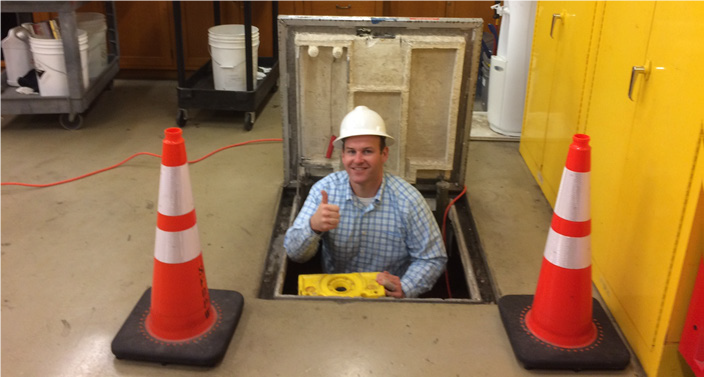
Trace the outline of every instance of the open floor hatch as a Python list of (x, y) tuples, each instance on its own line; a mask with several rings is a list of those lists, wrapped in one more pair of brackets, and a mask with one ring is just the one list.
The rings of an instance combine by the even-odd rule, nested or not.
[[(339, 150), (328, 151), (330, 140), (337, 134), (342, 118), (356, 106), (367, 106), (381, 115), (389, 133), (398, 142), (391, 147), (384, 170), (403, 178), (421, 191), (435, 212), (440, 225), (448, 199), (458, 195), (465, 181), (467, 154), (483, 24), (482, 19), (400, 18), (278, 16), (279, 51), (284, 147), (284, 180), (260, 291), (260, 298), (341, 299), (337, 297), (297, 296), (297, 278), (299, 274), (322, 273), (319, 259), (300, 264), (288, 261), (283, 246), (285, 233), (297, 214), (313, 183), (328, 174), (343, 169)], [(418, 299), (403, 299), (425, 302), (494, 302), (495, 294), (466, 198), (461, 198), (451, 210), (447, 220), (448, 250), (447, 279), (443, 274), (432, 290)]]
[[(447, 276), (441, 275), (432, 290), (416, 298), (405, 298), (404, 302), (487, 303), (495, 303), (496, 294), (491, 276), (483, 253), (469, 205), (464, 196), (457, 201), (448, 214), (447, 226), (447, 251), (448, 255)], [(281, 194), (274, 229), (272, 234), (259, 293), (259, 298), (268, 299), (330, 300), (368, 300), (382, 302), (395, 301), (393, 298), (374, 299), (356, 298), (297, 296), (299, 274), (322, 274), (320, 253), (306, 263), (297, 263), (289, 260), (283, 247), (283, 243), (286, 231), (292, 223), (305, 197), (296, 197), (296, 189), (284, 189)], [(434, 198), (427, 196), (434, 193), (422, 191), (433, 205)], [(457, 195), (460, 191), (454, 191), (452, 197)], [(445, 210), (440, 209), (440, 217)], [(448, 293), (449, 286), (452, 299)]]

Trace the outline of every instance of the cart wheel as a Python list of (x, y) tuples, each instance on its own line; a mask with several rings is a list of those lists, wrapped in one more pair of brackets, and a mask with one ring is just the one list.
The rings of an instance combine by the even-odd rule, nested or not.
[(62, 127), (68, 130), (76, 130), (81, 128), (83, 119), (81, 114), (61, 114), (59, 117), (59, 122)]
[(187, 109), (179, 109), (177, 115), (177, 126), (181, 128), (185, 126), (188, 119)]
[(250, 131), (252, 130), (255, 119), (255, 113), (253, 112), (246, 112), (244, 118), (244, 123), (245, 129), (246, 131)]

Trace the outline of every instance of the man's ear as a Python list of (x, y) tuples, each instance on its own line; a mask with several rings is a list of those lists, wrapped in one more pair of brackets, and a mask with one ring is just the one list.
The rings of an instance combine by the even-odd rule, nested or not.
[(389, 147), (384, 147), (384, 148), (381, 152), (382, 157), (382, 161), (384, 164), (387, 160), (389, 155)]

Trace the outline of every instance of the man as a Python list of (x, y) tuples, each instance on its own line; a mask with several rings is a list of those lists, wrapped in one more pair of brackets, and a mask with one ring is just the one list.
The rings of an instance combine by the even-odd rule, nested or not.
[(394, 139), (387, 134), (383, 119), (375, 112), (364, 106), (359, 106), (345, 116), (340, 126), (340, 137), (333, 142), (336, 147), (342, 147), (342, 160), (345, 170), (330, 174), (313, 185), (303, 207), (285, 237), (284, 245), (289, 257), (296, 262), (304, 262), (315, 256), (321, 238), (324, 273), (380, 272), (376, 281), (385, 286), (388, 296), (399, 298), (417, 296), (431, 289), (443, 271), (447, 260), (446, 252), (438, 226), (424, 198), (414, 187), (399, 177), (384, 172), (383, 167), (389, 155), (388, 145), (393, 145)]

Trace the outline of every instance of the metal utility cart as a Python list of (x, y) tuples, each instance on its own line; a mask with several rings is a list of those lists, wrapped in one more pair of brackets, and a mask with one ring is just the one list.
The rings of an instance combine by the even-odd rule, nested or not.
[(83, 120), (81, 114), (89, 108), (92, 103), (105, 88), (112, 86), (112, 82), (119, 70), (119, 48), (116, 15), (113, 1), (105, 2), (108, 41), (109, 45), (108, 63), (102, 73), (96, 78), (91, 80), (87, 88), (82, 85), (82, 76), (75, 10), (81, 7), (84, 2), (66, 1), (2, 1), (2, 12), (22, 13), (41, 12), (58, 12), (61, 29), (69, 93), (67, 97), (27, 95), (17, 93), (14, 88), (6, 85), (7, 78), (4, 71), (2, 78), (2, 114), (47, 114), (60, 113), (59, 121), (61, 126), (67, 129), (79, 129), (82, 125)]
[[(279, 74), (278, 59), (277, 30), (278, 2), (273, 2), (272, 11), (272, 17), (274, 58), (258, 58), (258, 66), (271, 68), (265, 78), (254, 83), (252, 79), (253, 66), (252, 61), (252, 10), (250, 1), (244, 1), (246, 56), (246, 91), (235, 91), (215, 90), (214, 85), (212, 67), (212, 59), (205, 64), (190, 77), (186, 79), (184, 58), (180, 2), (174, 0), (173, 7), (177, 55), (178, 83), (178, 104), (177, 123), (179, 127), (184, 127), (188, 119), (187, 108), (201, 108), (205, 109), (241, 111), (245, 112), (244, 124), (247, 131), (251, 130), (255, 121), (257, 111), (265, 100), (270, 92), (276, 90)], [(221, 21), (219, 2), (213, 2), (215, 24), (219, 25)]]

